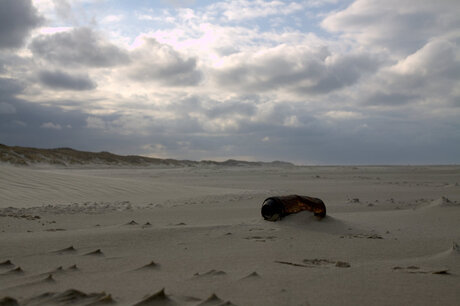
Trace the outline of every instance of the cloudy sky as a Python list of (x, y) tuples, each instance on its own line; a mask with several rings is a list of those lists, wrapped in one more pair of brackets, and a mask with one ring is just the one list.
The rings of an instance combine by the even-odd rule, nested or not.
[(71, 147), (82, 150), (199, 160), (206, 159), (284, 160), (302, 164), (460, 164), (460, 1), (450, 0), (348, 0), (307, 0), (303, 1), (261, 0), (196, 1), (190, 0), (126, 1), (88, 0), (0, 0), (0, 144), (43, 147)]

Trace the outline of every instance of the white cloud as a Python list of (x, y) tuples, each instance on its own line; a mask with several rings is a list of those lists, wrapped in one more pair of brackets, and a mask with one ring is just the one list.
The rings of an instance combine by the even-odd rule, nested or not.
[(204, 130), (210, 133), (215, 133), (224, 132), (228, 133), (233, 132), (238, 130), (239, 126), (239, 120), (236, 118), (216, 118), (214, 119), (201, 121)]
[(32, 0), (32, 3), (37, 10), (42, 14), (46, 16), (53, 12), (54, 12), (54, 0)]
[(47, 129), (61, 130), (62, 128), (63, 127), (59, 124), (56, 124), (52, 122), (48, 122), (44, 123), (39, 127)]
[(291, 127), (298, 127), (302, 126), (302, 124), (299, 120), (297, 116), (293, 115), (286, 118), (285, 119), (283, 123), (284, 126)]
[(280, 45), (275, 47), (260, 50), (256, 52), (243, 52), (227, 57), (219, 68), (214, 70), (214, 75), (219, 87), (241, 90), (252, 92), (263, 92), (276, 90), (296, 92), (302, 95), (307, 94), (325, 94), (355, 84), (363, 75), (374, 72), (380, 64), (380, 60), (372, 55), (364, 53), (351, 54), (331, 54), (327, 47), (312, 48), (307, 45)]
[(460, 63), (458, 57), (460, 55), (454, 43), (441, 39), (437, 39), (429, 42), (417, 51), (402, 59), (390, 69), (394, 72), (403, 75), (417, 75), (423, 77), (430, 76), (438, 76), (442, 75), (449, 76), (456, 78), (460, 76)]
[(280, 1), (269, 1), (257, 0), (253, 1), (245, 0), (234, 0), (228, 1), (219, 2), (208, 7), (208, 14), (216, 16), (216, 15), (220, 15), (229, 21), (238, 21), (246, 19), (252, 19), (277, 15), (288, 15), (300, 10), (303, 8), (302, 4), (295, 2), (288, 3)]
[(326, 30), (339, 33), (345, 38), (354, 40), (362, 46), (379, 49), (386, 48), (387, 52), (394, 54), (410, 54), (423, 46), (434, 37), (459, 33), (460, 23), (458, 16), (460, 9), (460, 2), (448, 0), (433, 1), (429, 0), (388, 0), (384, 1), (356, 0), (345, 10), (333, 12), (323, 20), (322, 25)]
[(146, 152), (145, 154), (150, 157), (159, 158), (170, 158), (170, 154), (168, 154), (167, 149), (165, 145), (158, 143), (154, 143), (156, 144), (149, 144), (143, 145), (141, 146), (142, 150)]
[(168, 45), (158, 43), (155, 39), (145, 37), (143, 41), (142, 45), (132, 51), (133, 64), (127, 68), (127, 74), (134, 80), (142, 82), (155, 82), (167, 86), (191, 86), (196, 85), (202, 80), (202, 75), (197, 66), (197, 59), (192, 57), (188, 57), (176, 51)]
[(103, 18), (102, 17), (101, 23), (116, 23), (122, 21), (124, 19), (124, 15), (118, 14), (120, 15), (108, 15)]
[(153, 20), (157, 20), (157, 18), (153, 17), (155, 16), (144, 14), (139, 14), (138, 17), (139, 20), (148, 20), (152, 21)]
[(103, 129), (107, 128), (107, 125), (103, 119), (93, 116), (89, 116), (86, 120), (87, 125), (85, 125), (89, 128), (96, 129)]
[(67, 32), (72, 30), (74, 28), (70, 27), (43, 27), (39, 29), (38, 33), (45, 35), (51, 35), (56, 33)]
[(64, 20), (68, 20), (75, 21), (75, 17), (73, 13), (71, 4), (69, 1), (65, 0), (52, 0), (53, 3), (56, 15), (60, 18)]
[(460, 53), (458, 49), (452, 42), (442, 39), (433, 39), (417, 51), (401, 59), (393, 65), (384, 68), (366, 82), (367, 89), (363, 91), (361, 97), (365, 99), (367, 103), (376, 106), (398, 108), (412, 104), (418, 106), (411, 112), (415, 113), (417, 112), (434, 113), (428, 108), (436, 108), (437, 111), (443, 110), (444, 113), (458, 113), (457, 108), (451, 108), (455, 105), (454, 101), (458, 99), (459, 95), (457, 90), (460, 86), (460, 61), (458, 60)]
[(352, 111), (333, 110), (325, 113), (324, 116), (333, 119), (345, 120), (358, 119), (362, 118), (363, 116), (361, 113)]
[(305, 2), (308, 7), (319, 7), (323, 6), (327, 4), (333, 4), (338, 3), (341, 1), (339, 0), (309, 0)]

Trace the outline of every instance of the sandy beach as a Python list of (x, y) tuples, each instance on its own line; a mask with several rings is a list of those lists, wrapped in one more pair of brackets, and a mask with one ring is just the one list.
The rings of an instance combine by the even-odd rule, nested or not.
[[(460, 298), (460, 166), (338, 167), (234, 167), (82, 168), (19, 167), (0, 165), (0, 305), (282, 305), (457, 305)], [(264, 198), (288, 194), (310, 195), (324, 200), (328, 215), (320, 221), (308, 211), (289, 216), (278, 222), (264, 221), (259, 212)]]

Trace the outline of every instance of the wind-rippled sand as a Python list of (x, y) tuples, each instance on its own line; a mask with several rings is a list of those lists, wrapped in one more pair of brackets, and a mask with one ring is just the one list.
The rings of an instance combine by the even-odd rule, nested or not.
[[(338, 305), (458, 305), (460, 296), (460, 166), (414, 167), (245, 167), (121, 169), (52, 169), (24, 168), (1, 165), (0, 170), (0, 305)], [(326, 203), (328, 216), (319, 222), (310, 212), (289, 216), (278, 222), (265, 222), (260, 215), (261, 202), (270, 195), (301, 194), (320, 198)]]

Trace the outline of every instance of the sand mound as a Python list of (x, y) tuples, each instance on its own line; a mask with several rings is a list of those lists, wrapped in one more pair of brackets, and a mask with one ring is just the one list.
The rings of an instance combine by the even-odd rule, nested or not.
[(0, 263), (0, 267), (6, 268), (13, 267), (14, 265), (10, 260), (6, 260)]
[(54, 253), (63, 254), (76, 253), (77, 251), (73, 246), (69, 246), (69, 247), (55, 251), (54, 252)]
[(210, 277), (226, 275), (228, 273), (224, 272), (226, 271), (216, 270), (213, 269), (206, 272), (199, 274), (201, 273), (195, 273), (194, 276), (197, 277)]
[(258, 279), (262, 277), (255, 271), (246, 276), (242, 278), (242, 280), (247, 279)]
[(76, 264), (73, 265), (67, 268), (67, 270), (74, 271), (78, 271), (79, 269)]
[(95, 305), (104, 304), (104, 302), (110, 301), (114, 302), (110, 294), (108, 296), (105, 292), (97, 293), (85, 293), (81, 291), (73, 289), (70, 289), (60, 293), (56, 293), (48, 292), (29, 299), (24, 301), (21, 305), (29, 306), (38, 305)]
[(53, 274), (49, 274), (43, 281), (43, 282), (50, 283), (55, 283), (56, 281), (53, 276)]
[(64, 272), (64, 268), (61, 266), (60, 266), (55, 269), (48, 272), (47, 274), (63, 273)]
[(320, 232), (332, 234), (339, 234), (341, 235), (348, 232), (349, 234), (348, 228), (353, 227), (355, 231), (359, 230), (355, 225), (340, 219), (338, 217), (329, 215), (322, 219), (317, 219), (311, 212), (306, 211), (295, 214), (286, 216), (284, 219), (277, 223), (280, 227), (284, 227), (295, 228), (296, 231), (302, 230)]
[(138, 270), (136, 271), (143, 270), (149, 270), (158, 269), (160, 265), (152, 260), (151, 262), (135, 270)]
[(24, 274), (24, 272), (21, 267), (20, 268), (19, 266), (9, 271), (2, 274), (3, 275), (17, 275)]
[(451, 200), (446, 197), (442, 196), (442, 197), (435, 200), (431, 202), (430, 207), (460, 207), (460, 202), (454, 201)]
[(236, 306), (236, 305), (229, 301), (227, 301), (221, 304), (218, 305), (220, 306)]
[(165, 289), (164, 288), (162, 289), (156, 293), (133, 305), (134, 306), (155, 306), (166, 305), (164, 306), (172, 305), (176, 305), (176, 303), (165, 293)]
[(213, 293), (213, 294), (204, 301), (198, 305), (206, 306), (219, 305), (223, 303), (224, 301), (217, 296), (217, 295)]
[(104, 253), (100, 250), (102, 249), (98, 249), (93, 251), (92, 251), (88, 253), (84, 254), (84, 256), (104, 256)]
[(453, 242), (452, 249), (451, 248), (451, 253), (458, 254), (460, 255), (460, 244), (459, 244), (455, 242)]

